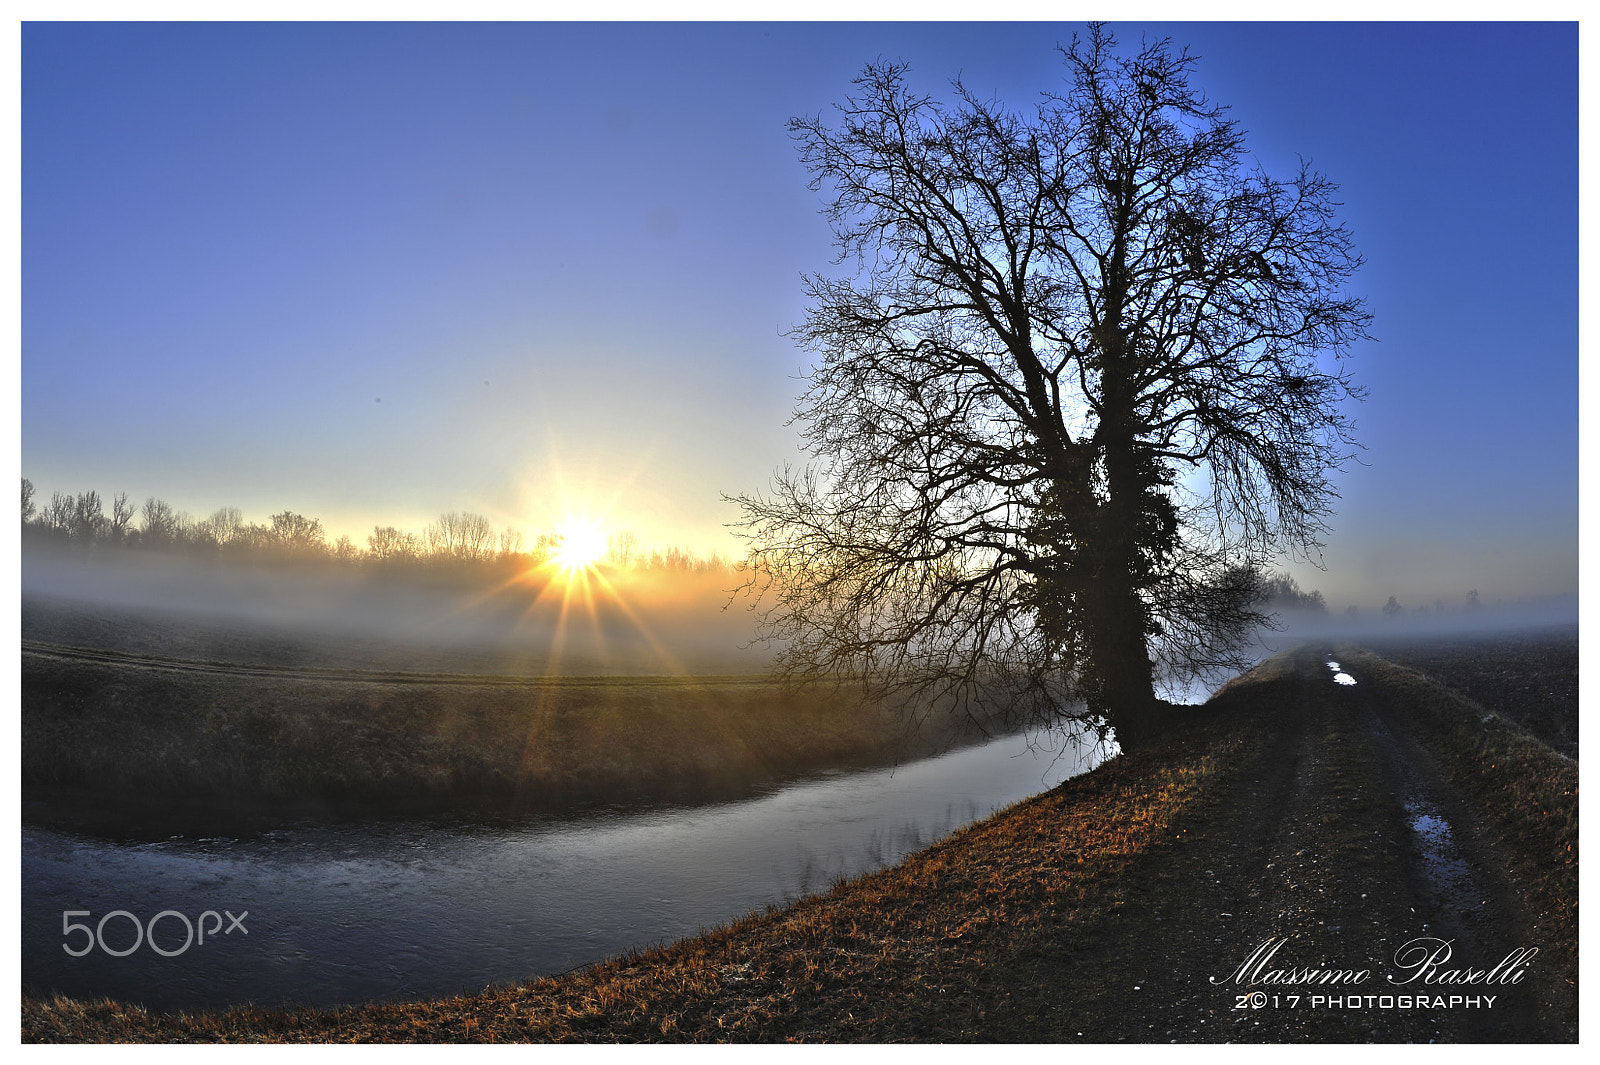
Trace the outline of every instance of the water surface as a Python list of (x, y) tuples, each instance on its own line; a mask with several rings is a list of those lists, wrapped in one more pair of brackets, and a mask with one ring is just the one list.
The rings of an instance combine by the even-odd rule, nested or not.
[[(154, 1009), (204, 1009), (240, 1003), (332, 1005), (377, 999), (442, 996), (556, 973), (624, 952), (678, 939), (890, 864), (996, 809), (1053, 786), (1098, 761), (1095, 751), (1012, 737), (892, 769), (829, 774), (740, 802), (494, 827), (438, 820), (296, 825), (248, 838), (176, 838), (154, 843), (113, 842), (30, 826), (23, 831), (23, 981), (29, 991), (121, 998)], [(242, 925), (220, 933), (206, 917), (207, 940), (184, 948), (186, 931), (206, 910), (242, 919)], [(135, 927), (165, 911), (152, 936), (136, 947)]]

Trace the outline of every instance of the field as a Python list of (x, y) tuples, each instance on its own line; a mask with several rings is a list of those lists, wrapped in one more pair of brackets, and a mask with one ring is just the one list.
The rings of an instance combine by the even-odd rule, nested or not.
[(1559, 627), (1473, 637), (1435, 638), (1369, 642), (1369, 646), (1393, 661), (1437, 678), (1455, 690), (1510, 719), (1563, 754), (1576, 758), (1578, 739), (1578, 635), (1575, 627)]
[(34, 819), (94, 820), (96, 807), (126, 824), (152, 818), (167, 832), (176, 819), (315, 815), (362, 816), (443, 806), (505, 816), (597, 803), (696, 802), (740, 796), (822, 769), (891, 763), (949, 747), (978, 733), (949, 719), (912, 731), (893, 713), (832, 690), (790, 691), (764, 678), (740, 676), (551, 678), (238, 665), (29, 643), (23, 644), (22, 772), (27, 811)]
[[(285, 1013), (249, 1008), (198, 1017), (153, 1015), (113, 1003), (24, 999), (23, 1036), (28, 1040), (279, 1041), (506, 1041), (510, 1040), (1251, 1042), (1574, 1041), (1577, 1037), (1577, 765), (1507, 717), (1492, 692), (1554, 691), (1577, 671), (1570, 630), (1463, 649), (1412, 647), (1405, 652), (1439, 671), (1433, 677), (1356, 646), (1304, 646), (1265, 663), (1189, 715), (1162, 746), (1114, 761), (960, 832), (894, 868), (671, 946), (606, 962), (562, 977), (441, 1001)], [(1245, 960), (1277, 942), (1274, 969), (1367, 972), (1369, 1003), (1346, 1005), (1350, 987), (1274, 982)], [(1482, 704), (1449, 686), (1451, 660), (1502, 678)], [(1450, 942), (1454, 962), (1426, 973), (1406, 966), (1408, 942)], [(1330, 656), (1358, 683), (1332, 683)], [(1472, 984), (1452, 984), (1441, 973), (1480, 972)]]

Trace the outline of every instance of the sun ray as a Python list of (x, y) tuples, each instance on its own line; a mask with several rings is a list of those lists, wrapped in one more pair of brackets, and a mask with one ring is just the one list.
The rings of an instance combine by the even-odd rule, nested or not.
[[(685, 662), (669, 648), (670, 640), (651, 622), (650, 595), (623, 561), (609, 555), (613, 544), (607, 534), (615, 522), (614, 507), (643, 472), (635, 469), (607, 502), (571, 482), (562, 468), (559, 449), (552, 440), (546, 471), (528, 479), (525, 496), (542, 498), (538, 503), (529, 498), (529, 528), (542, 529), (535, 557), (523, 568), (473, 597), (473, 606), (509, 595), (521, 600), (512, 629), (530, 647), (544, 650), (544, 674), (551, 677), (590, 668), (637, 670), (623, 661), (637, 649), (665, 675), (688, 676)], [(636, 601), (635, 591), (646, 599)]]

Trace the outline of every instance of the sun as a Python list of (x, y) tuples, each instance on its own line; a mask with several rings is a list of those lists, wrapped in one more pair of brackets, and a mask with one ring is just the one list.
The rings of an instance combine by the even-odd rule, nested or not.
[(570, 572), (591, 568), (608, 550), (607, 536), (596, 525), (586, 522), (574, 521), (566, 524), (559, 532), (560, 541), (550, 558), (557, 566)]

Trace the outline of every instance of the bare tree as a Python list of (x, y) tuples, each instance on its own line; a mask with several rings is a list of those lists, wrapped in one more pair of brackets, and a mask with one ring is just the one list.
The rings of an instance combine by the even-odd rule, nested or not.
[(1261, 569), (1286, 550), (1315, 553), (1333, 493), (1328, 478), (1354, 447), (1339, 401), (1360, 394), (1337, 359), (1366, 334), (1369, 315), (1341, 286), (1359, 264), (1348, 231), (1334, 221), (1336, 186), (1304, 166), (1286, 181), (1246, 167), (1242, 132), (1188, 83), (1194, 60), (1163, 41), (1121, 58), (1110, 35), (1099, 27), (1064, 51), (1068, 86), (1024, 115), (955, 87), (950, 105), (911, 91), (904, 64), (869, 65), (833, 120), (793, 119), (791, 129), (855, 277), (810, 277), (808, 318), (791, 335), (819, 357), (796, 411), (813, 465), (780, 473), (769, 493), (738, 497), (767, 638), (780, 642), (780, 665), (792, 675), (847, 676), (883, 692), (955, 698), (1037, 722), (1056, 718), (1070, 697), (1113, 726), (1125, 747), (1156, 732), (1167, 720), (1154, 683), (1224, 669), (1260, 616), (1253, 608)]
[(508, 526), (499, 534), (499, 558), (504, 559), (514, 558), (523, 554), (525, 542), (523, 533), (515, 528)]
[(415, 534), (401, 531), (392, 526), (379, 527), (375, 525), (373, 533), (368, 536), (368, 555), (375, 562), (398, 562), (415, 560), (421, 553), (421, 543)]
[(106, 536), (109, 526), (98, 492), (93, 490), (79, 494), (73, 502), (67, 522), (68, 535), (73, 541), (85, 544), (95, 543)]
[(429, 554), (436, 559), (464, 562), (488, 561), (494, 557), (496, 537), (491, 524), (486, 517), (471, 512), (459, 513), (452, 512), (443, 515), (425, 530), (423, 538)]
[(726, 567), (715, 551), (709, 559), (703, 559), (690, 549), (670, 546), (664, 550), (654, 548), (647, 556), (640, 552), (632, 563), (636, 568), (673, 573), (710, 573)]
[(25, 524), (32, 520), (36, 512), (36, 506), (33, 500), (35, 489), (31, 481), (24, 477), (21, 481), (21, 520)]
[(537, 566), (543, 565), (551, 559), (560, 543), (561, 538), (557, 533), (541, 532), (536, 535), (533, 547), (529, 554), (529, 560), (532, 565)]
[(63, 538), (70, 536), (73, 521), (74, 507), (73, 496), (59, 492), (53, 492), (50, 500), (41, 511), (39, 521), (41, 526)]
[(174, 543), (179, 539), (182, 521), (166, 502), (152, 497), (148, 497), (141, 509), (141, 539), (143, 543), (151, 545), (165, 545)]
[(621, 569), (627, 569), (633, 566), (640, 556), (640, 547), (637, 535), (631, 531), (625, 530), (615, 533), (609, 534), (607, 538), (607, 550), (604, 557), (607, 562)]
[(319, 519), (312, 519), (288, 510), (270, 516), (269, 542), (272, 547), (289, 554), (306, 555), (320, 555), (327, 551), (326, 537)]
[(226, 506), (218, 509), (207, 518), (197, 524), (197, 533), (204, 541), (208, 541), (219, 548), (227, 548), (234, 545), (245, 525), (241, 511), (237, 507)]
[(1258, 602), (1264, 612), (1273, 615), (1286, 611), (1303, 614), (1327, 614), (1326, 600), (1320, 591), (1302, 592), (1292, 576), (1281, 573), (1264, 579), (1259, 582)]
[(127, 536), (135, 510), (126, 492), (118, 492), (113, 500), (113, 508), (108, 527), (109, 536), (113, 543), (121, 544)]

